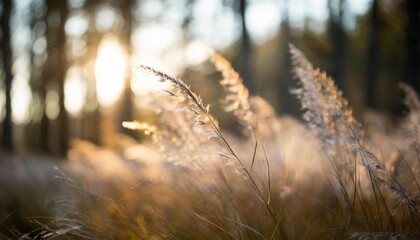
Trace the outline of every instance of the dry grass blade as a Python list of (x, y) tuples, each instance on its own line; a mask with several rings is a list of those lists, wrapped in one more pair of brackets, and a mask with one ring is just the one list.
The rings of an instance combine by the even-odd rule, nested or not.
[(271, 201), (271, 170), (269, 161), (266, 149), (265, 150), (264, 144), (261, 144), (264, 155), (265, 163), (266, 163), (267, 175), (267, 180), (268, 192), (268, 196), (266, 202), (267, 205), (270, 205)]
[(231, 238), (239, 240), (239, 239), (234, 236), (218, 225), (209, 220), (204, 217), (199, 215), (200, 214), (194, 213), (193, 213), (195, 216), (204, 221), (220, 230)]
[(220, 218), (234, 223), (242, 227), (251, 231), (256, 234), (256, 235), (262, 239), (266, 239), (262, 234), (253, 228), (252, 227), (240, 222), (224, 217)]
[(253, 154), (251, 162), (250, 174), (252, 175), (253, 173), (254, 164), (255, 164), (256, 155), (258, 147), (258, 143), (257, 139), (256, 139), (254, 147)]

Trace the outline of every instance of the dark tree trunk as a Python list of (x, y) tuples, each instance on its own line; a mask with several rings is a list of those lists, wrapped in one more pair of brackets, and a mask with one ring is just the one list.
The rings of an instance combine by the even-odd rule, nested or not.
[[(89, 62), (93, 62), (91, 64), (95, 62), (95, 57), (98, 53), (98, 49), (101, 39), (101, 34), (97, 32), (95, 25), (94, 12), (96, 11), (99, 0), (87, 0), (84, 5), (84, 9), (88, 14), (89, 18), (89, 27), (88, 31), (86, 35), (87, 49), (85, 56), (85, 64), (89, 64)], [(87, 109), (86, 113), (82, 120), (82, 129), (83, 129), (81, 137), (98, 145), (101, 143), (101, 135), (100, 128), (101, 116), (100, 111), (98, 106), (94, 109)], [(87, 72), (87, 79), (89, 79), (87, 83), (87, 92), (86, 101), (93, 105), (99, 105), (97, 97), (95, 75), (93, 71)], [(93, 64), (90, 68), (94, 68)]]
[(45, 35), (47, 42), (47, 46), (46, 50), (47, 58), (45, 61), (43, 69), (42, 68), (40, 87), (39, 92), (43, 101), (43, 113), (40, 125), (41, 130), (40, 131), (40, 140), (41, 138), (40, 147), (43, 152), (51, 153), (51, 150), (49, 144), (50, 126), (50, 122), (46, 114), (46, 102), (47, 86), (50, 84), (52, 76), (52, 72), (51, 68), (53, 68), (51, 61), (51, 52), (52, 45), (51, 40), (51, 35), (54, 35), (53, 30), (48, 25), (48, 18), (53, 10), (51, 4), (45, 4), (46, 11), (43, 20), (47, 26), (45, 31)]
[(420, 1), (416, 0), (406, 0), (407, 21), (406, 30), (406, 37), (407, 45), (406, 43), (407, 51), (407, 64), (406, 82), (410, 85), (416, 90), (419, 95), (420, 91)]
[[(132, 8), (136, 5), (134, 0), (126, 0), (121, 2), (119, 8), (121, 9), (122, 15), (124, 19), (124, 23), (121, 30), (121, 34), (123, 42), (123, 45), (125, 48), (127, 56), (127, 60), (128, 62), (131, 58), (132, 49), (131, 36), (133, 28), (133, 24), (134, 18), (131, 12)], [(119, 130), (129, 135), (134, 136), (134, 132), (125, 128), (123, 128), (121, 123), (124, 121), (131, 120), (134, 118), (132, 112), (133, 108), (132, 104), (133, 100), (133, 94), (130, 86), (131, 72), (132, 71), (128, 70), (126, 76), (125, 83), (126, 83), (122, 98), (121, 109), (120, 117), (117, 119), (119, 128)]]
[(58, 117), (59, 133), (59, 137), (60, 137), (58, 149), (59, 154), (66, 154), (68, 147), (68, 117), (64, 102), (65, 100), (64, 85), (67, 68), (67, 57), (65, 49), (66, 49), (66, 44), (65, 23), (67, 19), (68, 13), (68, 7), (65, 1), (57, 4), (57, 8), (60, 14), (60, 25), (57, 32), (57, 51), (57, 67), (56, 71), (58, 84), (59, 98), (59, 104), (60, 112)]
[(329, 18), (329, 32), (332, 44), (333, 50), (332, 48), (331, 69), (331, 74), (337, 85), (343, 92), (346, 92), (346, 56), (347, 58), (346, 49), (346, 45), (347, 43), (346, 38), (346, 34), (343, 28), (343, 20), (344, 16), (345, 0), (328, 0)]
[(3, 0), (2, 3), (1, 25), (2, 29), (1, 49), (3, 56), (3, 66), (5, 85), (5, 94), (6, 98), (5, 107), (6, 112), (4, 122), (3, 120), (2, 145), (3, 148), (9, 151), (13, 151), (12, 130), (12, 121), (11, 114), (12, 116), (11, 101), (11, 93), (12, 77), (13, 79), (11, 68), (12, 70), (12, 60), (11, 39), (11, 35), (10, 20), (13, 4), (13, 0)]
[[(83, 128), (82, 137), (83, 138), (90, 141), (96, 144), (100, 144), (100, 128), (99, 123), (101, 118), (98, 106), (96, 109), (89, 109), (89, 110), (82, 120), (82, 130)], [(97, 55), (100, 38), (99, 34), (95, 32), (88, 32), (87, 39), (87, 49), (86, 59), (93, 58), (91, 57)], [(98, 104), (96, 89), (96, 85), (95, 76), (93, 72), (89, 72), (88, 79), (90, 79), (87, 84), (87, 93), (86, 100), (92, 104), (95, 103), (97, 106)]]
[(291, 65), (289, 53), (289, 43), (291, 43), (291, 32), (288, 13), (288, 0), (283, 0), (282, 21), (280, 27), (280, 40), (279, 45), (280, 65), (276, 74), (279, 82), (278, 87), (279, 100), (278, 109), (279, 113), (283, 113), (292, 114), (294, 111), (294, 107), (293, 103), (297, 101), (292, 101), (295, 99), (290, 93), (290, 87), (293, 85), (292, 80), (291, 69)]
[(238, 63), (238, 70), (245, 84), (251, 93), (255, 93), (255, 84), (253, 81), (252, 74), (252, 46), (249, 33), (247, 26), (245, 17), (247, 6), (247, 0), (239, 0), (239, 13), (241, 20), (241, 42)]
[(378, 0), (373, 0), (370, 15), (370, 26), (368, 43), (367, 50), (366, 80), (367, 88), (367, 105), (369, 108), (376, 109), (378, 106), (377, 92), (378, 90), (378, 76), (380, 64), (380, 57), (379, 59), (380, 49), (379, 43), (380, 37), (380, 31), (381, 25), (380, 21)]
[[(37, 54), (32, 50), (30, 53), (31, 65), (30, 84), (33, 95), (36, 99), (37, 97), (40, 103), (35, 110), (37, 115), (42, 114), (44, 110), (43, 107), (45, 92), (45, 83), (42, 77), (42, 71), (44, 62), (41, 59), (43, 58), (38, 54)], [(28, 127), (26, 134), (29, 147), (32, 151), (42, 151), (46, 150), (45, 146), (47, 145), (43, 146), (43, 138), (42, 129), (41, 125), (42, 119), (32, 119)], [(32, 30), (32, 40), (31, 45), (38, 38), (45, 35), (45, 33), (41, 31), (37, 30), (36, 25), (45, 22), (45, 5), (38, 5), (39, 3), (32, 2), (30, 6), (31, 10), (31, 17), (30, 26)]]
[(52, 0), (46, 0), (47, 14), (47, 43), (48, 57), (45, 65), (46, 71), (46, 78), (44, 80), (48, 81), (55, 86), (59, 97), (58, 102), (60, 111), (57, 119), (53, 120), (51, 128), (48, 128), (51, 132), (46, 136), (49, 138), (50, 148), (50, 152), (56, 155), (65, 155), (68, 148), (68, 118), (64, 103), (64, 84), (67, 67), (66, 42), (66, 37), (64, 27), (68, 12), (67, 1), (64, 2)]

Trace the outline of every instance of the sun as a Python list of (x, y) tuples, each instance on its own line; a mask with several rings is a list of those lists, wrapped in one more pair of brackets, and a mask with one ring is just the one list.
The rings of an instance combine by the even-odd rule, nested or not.
[(98, 49), (98, 53), (95, 65), (96, 88), (98, 100), (101, 107), (107, 108), (113, 106), (119, 99), (125, 87), (125, 82), (127, 66), (127, 57), (116, 37), (109, 35), (104, 38), (101, 42)]

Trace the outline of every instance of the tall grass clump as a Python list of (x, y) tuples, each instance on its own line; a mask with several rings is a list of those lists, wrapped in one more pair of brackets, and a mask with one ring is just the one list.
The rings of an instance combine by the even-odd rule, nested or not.
[[(280, 223), (273, 211), (270, 205), (271, 193), (270, 184), (271, 184), (268, 160), (267, 161), (268, 176), (267, 185), (267, 194), (265, 194), (254, 178), (252, 171), (256, 155), (257, 147), (257, 139), (251, 163), (251, 166), (248, 168), (245, 163), (235, 152), (222, 132), (217, 121), (210, 113), (210, 105), (204, 105), (202, 99), (191, 90), (189, 86), (185, 84), (182, 80), (177, 79), (155, 69), (145, 66), (139, 66), (140, 70), (158, 77), (161, 82), (171, 83), (171, 89), (165, 91), (178, 102), (184, 112), (188, 112), (192, 115), (191, 122), (192, 126), (198, 128), (200, 133), (204, 134), (208, 139), (216, 142), (220, 146), (218, 155), (227, 161), (227, 165), (231, 165), (234, 172), (245, 178), (255, 192), (256, 196), (265, 206), (268, 213), (274, 224), (273, 235), (275, 235)], [(225, 78), (222, 83), (228, 93), (225, 110), (231, 112), (245, 125), (249, 124), (249, 117), (251, 114), (248, 101), (248, 91), (243, 85), (237, 73), (233, 71), (226, 61), (223, 63), (224, 59), (217, 55), (214, 56), (219, 59), (215, 61), (216, 68), (221, 71)]]
[[(343, 218), (346, 222), (345, 229), (345, 236), (352, 238), (411, 238), (419, 234), (419, 188), (411, 192), (393, 176), (389, 169), (386, 169), (384, 162), (380, 160), (362, 144), (361, 130), (360, 125), (353, 117), (346, 101), (342, 96), (341, 92), (336, 88), (332, 79), (318, 69), (314, 68), (300, 51), (293, 46), (289, 46), (294, 66), (293, 72), (300, 85), (294, 92), (298, 97), (305, 112), (303, 117), (308, 123), (309, 128), (316, 134), (334, 170), (334, 176), (337, 180), (338, 187), (337, 194), (340, 198), (344, 209)], [(363, 172), (358, 169), (362, 167), (365, 171), (365, 177)], [(367, 182), (370, 186), (366, 187), (363, 181)]]
[[(296, 86), (293, 92), (301, 102), (304, 123), (290, 116), (278, 116), (272, 106), (261, 97), (251, 95), (238, 74), (224, 57), (216, 53), (210, 60), (220, 75), (219, 83), (224, 95), (222, 102), (223, 109), (234, 119), (243, 134), (236, 136), (213, 116), (210, 106), (184, 81), (148, 66), (134, 67), (144, 81), (160, 81), (163, 90), (147, 94), (153, 121), (147, 118), (124, 122), (123, 126), (143, 133), (148, 137), (140, 143), (121, 135), (117, 148), (112, 150), (79, 140), (74, 142), (67, 156), (70, 160), (56, 169), (57, 178), (73, 190), (57, 200), (51, 218), (31, 216), (31, 223), (39, 227), (23, 235), (22, 239), (415, 239), (420, 238), (419, 221), (420, 173), (419, 134), (420, 104), (415, 91), (403, 84), (409, 114), (391, 137), (382, 132), (383, 141), (392, 144), (394, 150), (383, 149), (385, 145), (377, 144), (369, 134), (376, 134), (366, 129), (354, 118), (349, 104), (331, 78), (311, 64), (299, 49), (289, 46)], [(18, 230), (13, 229), (13, 236), (18, 236)]]

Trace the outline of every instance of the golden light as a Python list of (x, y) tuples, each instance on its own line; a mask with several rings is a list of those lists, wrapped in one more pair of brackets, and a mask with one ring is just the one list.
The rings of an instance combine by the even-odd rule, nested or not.
[(49, 120), (55, 120), (58, 116), (60, 112), (59, 99), (59, 94), (57, 90), (55, 89), (50, 89), (52, 90), (48, 90), (45, 97), (45, 112)]
[(159, 81), (159, 77), (155, 76), (145, 76), (145, 74), (134, 67), (132, 69), (132, 77), (130, 82), (130, 86), (132, 90), (135, 94), (136, 96), (140, 96), (142, 99), (144, 95), (145, 95), (159, 91), (168, 88), (167, 84), (163, 83)]
[(86, 91), (86, 87), (85, 82), (82, 77), (82, 75), (80, 67), (74, 66), (68, 70), (66, 78), (64, 87), (65, 95), (65, 107), (67, 111), (70, 115), (75, 117), (79, 116), (85, 104)]
[(201, 41), (197, 40), (192, 40), (188, 45), (185, 50), (185, 56), (186, 60), (189, 65), (198, 65), (209, 59), (209, 57), (215, 52), (208, 45)]
[[(181, 50), (175, 52), (174, 49), (181, 49), (180, 47), (182, 38), (181, 37), (181, 33), (175, 29), (159, 24), (148, 24), (136, 30), (133, 35), (134, 53), (132, 62), (139, 65), (146, 65), (174, 75), (179, 74), (183, 64), (182, 54)], [(148, 101), (142, 96), (165, 88), (165, 84), (160, 83), (158, 77), (146, 76), (134, 67), (132, 72), (132, 76), (130, 84), (131, 88), (137, 97), (142, 101)]]
[(106, 36), (101, 42), (99, 46), (95, 67), (96, 87), (98, 100), (101, 106), (105, 108), (110, 107), (116, 103), (121, 95), (125, 86), (126, 64), (126, 55), (115, 36)]
[(28, 75), (25, 73), (17, 73), (13, 79), (11, 96), (12, 98), (12, 121), (16, 124), (25, 124), (29, 122), (30, 118), (30, 113), (29, 109), (31, 105), (32, 97), (32, 93), (30, 87), (28, 83)]

